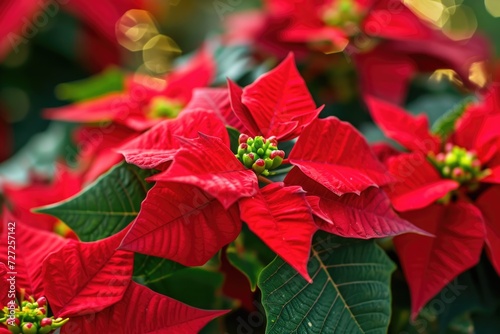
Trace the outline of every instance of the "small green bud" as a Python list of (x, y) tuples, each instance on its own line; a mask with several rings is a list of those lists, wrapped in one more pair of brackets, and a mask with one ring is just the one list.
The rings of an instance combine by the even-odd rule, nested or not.
[(261, 174), (265, 171), (266, 167), (265, 161), (262, 159), (257, 159), (253, 165), (252, 164), (252, 168), (257, 174)]
[(249, 138), (249, 136), (243, 133), (241, 133), (239, 137), (239, 144), (246, 143), (247, 143), (247, 142)]
[(243, 154), (243, 163), (247, 168), (251, 168), (255, 160), (255, 156), (254, 153)]
[(264, 142), (263, 137), (259, 136), (258, 136), (256, 137), (255, 137), (253, 145), (256, 149), (262, 148), (264, 146)]
[(37, 325), (33, 323), (29, 322), (24, 322), (21, 327), (22, 329), (22, 333), (25, 334), (36, 334), (38, 331)]
[(459, 161), (460, 166), (465, 167), (463, 168), (471, 167), (474, 160), (474, 155), (470, 154), (471, 153), (467, 153), (464, 155), (460, 156)]
[(452, 152), (450, 152), (446, 155), (445, 160), (445, 164), (448, 165), (453, 165), (457, 163), (457, 159), (456, 155)]
[(238, 156), (242, 156), (243, 154), (248, 152), (248, 144), (244, 143), (241, 143), (238, 148)]
[(265, 156), (264, 155), (264, 151), (265, 152), (263, 148), (258, 148), (257, 150), (257, 154), (261, 157)]
[(267, 169), (271, 169), (271, 168), (273, 164), (273, 160), (269, 158), (264, 158), (265, 164), (265, 168)]

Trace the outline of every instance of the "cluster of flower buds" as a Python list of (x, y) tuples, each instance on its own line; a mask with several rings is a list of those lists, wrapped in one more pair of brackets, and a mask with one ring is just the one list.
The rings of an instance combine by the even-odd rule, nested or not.
[(439, 171), (444, 178), (452, 179), (462, 184), (470, 183), (479, 180), (488, 174), (490, 170), (482, 170), (481, 163), (476, 154), (465, 149), (448, 143), (445, 148), (445, 152), (434, 155), (432, 154), (428, 156), (430, 160)]
[(20, 307), (14, 303), (3, 308), (3, 316), (0, 320), (1, 323), (5, 325), (10, 332), (16, 334), (44, 334), (51, 333), (62, 326), (69, 321), (69, 318), (63, 319), (61, 318), (47, 317), (48, 308), (46, 298), (44, 297), (40, 297), (35, 301), (33, 297), (30, 297), (30, 300), (25, 300), (22, 302)]
[(278, 167), (282, 164), (285, 154), (285, 152), (277, 148), (278, 143), (276, 137), (272, 136), (266, 139), (260, 135), (252, 138), (245, 134), (240, 134), (239, 141), (238, 151), (235, 156), (248, 168), (253, 169), (257, 175), (269, 176), (270, 172), (269, 171)]
[(183, 104), (179, 101), (174, 100), (161, 96), (157, 96), (152, 99), (149, 104), (148, 109), (149, 109), (147, 113), (148, 117), (152, 119), (163, 118), (167, 118), (169, 119), (176, 118), (179, 113), (183, 108)]
[(330, 7), (326, 9), (323, 16), (323, 20), (326, 24), (334, 27), (345, 28), (349, 29), (358, 24), (362, 18), (362, 14), (356, 1), (350, 0), (340, 0), (334, 2)]

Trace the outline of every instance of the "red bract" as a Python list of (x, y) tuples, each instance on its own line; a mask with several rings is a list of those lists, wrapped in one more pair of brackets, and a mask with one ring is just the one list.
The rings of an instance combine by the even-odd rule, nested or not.
[(196, 187), (188, 185), (181, 185), (165, 182), (158, 182), (149, 192), (141, 207), (141, 211), (135, 221), (132, 228), (123, 241), (119, 248), (172, 259), (185, 265), (202, 265), (215, 254), (223, 245), (227, 244), (236, 238), (240, 231), (241, 223), (238, 218), (238, 211), (236, 205), (226, 209), (214, 198)]
[[(105, 332), (130, 333), (154, 332), (159, 333), (190, 333), (197, 332), (211, 320), (228, 312), (219, 310), (208, 311), (194, 308), (170, 298), (156, 293), (143, 286), (137, 284), (131, 280), (133, 268), (133, 253), (122, 250), (116, 250), (128, 228), (106, 239), (90, 243), (83, 243), (58, 237), (54, 234), (29, 228), (4, 210), (3, 217), (0, 263), (0, 291), (4, 290), (6, 286), (4, 275), (11, 271), (16, 271), (16, 287), (20, 295), (22, 291), (35, 299), (45, 296), (54, 314), (59, 317), (69, 317), (70, 321), (61, 328), (62, 333), (75, 333), (76, 329), (84, 333), (101, 333)], [(7, 258), (7, 245), (8, 235), (16, 237), (15, 262)]]
[(83, 126), (76, 130), (74, 134), (76, 143), (78, 143), (78, 156), (73, 158), (79, 163), (77, 171), (82, 175), (83, 180), (83, 184), (87, 184), (95, 180), (112, 166), (120, 162), (124, 158), (116, 152), (116, 148), (138, 136), (138, 132), (122, 125), (116, 124), (107, 124), (99, 127), (93, 126)]
[[(47, 255), (62, 248), (70, 241), (62, 238), (52, 233), (31, 228), (4, 210), (3, 215), (2, 231), (0, 245), (2, 251), (0, 255), (0, 262), (6, 264), (8, 269), (17, 271), (16, 280), (16, 290), (25, 289), (26, 293), (37, 298), (44, 295), (44, 284), (42, 272), (42, 264)], [(9, 230), (10, 232), (11, 240), (15, 240), (17, 246), (15, 250), (15, 262), (8, 258), (8, 242)], [(14, 263), (14, 267), (9, 268), (9, 260)]]
[(231, 100), (231, 105), (236, 115), (247, 127), (246, 133), (251, 136), (261, 135), (265, 137), (276, 136), (278, 140), (288, 140), (297, 137), (305, 126), (312, 122), (318, 115), (323, 107), (317, 108), (303, 80), (295, 66), (293, 55), (289, 54), (287, 58), (276, 68), (259, 78), (252, 84), (242, 89), (229, 80), (229, 88)]
[[(321, 120), (317, 120), (306, 128), (289, 155), (289, 161), (300, 169), (300, 173), (326, 188), (333, 193), (340, 196), (346, 193), (354, 193), (359, 194), (368, 187), (382, 185), (392, 181), (392, 178), (370, 149), (366, 141), (358, 131), (348, 123), (340, 121), (333, 117)], [(291, 175), (295, 176), (296, 171)]]
[(3, 184), (3, 191), (7, 200), (12, 206), (17, 217), (32, 227), (48, 231), (53, 231), (58, 219), (47, 215), (31, 213), (31, 209), (65, 200), (79, 192), (82, 188), (82, 182), (81, 177), (71, 172), (65, 167), (57, 168), (56, 173), (52, 182), (45, 182), (38, 180), (34, 180), (30, 185), (18, 185), (10, 183)]
[[(472, 63), (489, 60), (490, 55), (488, 43), (478, 36), (458, 42), (451, 39), (419, 18), (400, 0), (300, 0), (296, 1), (276, 0), (267, 0), (267, 10), (260, 19), (260, 29), (255, 27), (255, 19), (246, 26), (240, 23), (254, 17), (256, 13), (251, 13), (248, 19), (239, 17), (238, 27), (245, 39), (249, 37), (265, 51), (283, 57), (291, 50), (304, 56), (311, 56), (311, 50), (326, 53), (344, 51), (353, 58), (361, 78), (362, 87), (365, 92), (400, 103), (405, 96), (409, 82), (417, 71), (433, 71), (437, 69), (448, 68), (455, 70), (469, 87), (475, 86), (468, 78)], [(231, 40), (239, 40), (238, 36), (233, 36)], [(231, 24), (228, 29), (234, 30)]]
[(222, 310), (215, 310), (211, 311), (194, 308), (166, 296), (156, 293), (149, 289), (134, 282), (130, 282), (120, 302), (113, 305), (96, 314), (85, 315), (72, 318), (69, 323), (62, 327), (61, 334), (86, 333), (101, 333), (105, 332), (129, 334), (144, 333), (151, 333), (166, 334), (171, 333), (188, 334), (197, 333), (210, 321), (229, 312)]
[(70, 242), (59, 250), (51, 254), (44, 260), (42, 273), (45, 294), (56, 317), (69, 317), (98, 312), (120, 301), (128, 286), (133, 268), (133, 253), (116, 250), (127, 230), (125, 230), (106, 239), (90, 243), (83, 243), (75, 241)]
[(51, 119), (75, 122), (89, 123), (110, 121), (126, 126), (135, 131), (143, 131), (165, 119), (176, 117), (189, 101), (194, 88), (207, 86), (211, 81), (215, 71), (215, 65), (212, 59), (206, 51), (202, 51), (193, 57), (188, 64), (176, 69), (161, 79), (144, 76), (130, 76), (126, 79), (124, 92), (112, 93), (87, 101), (55, 109), (47, 109), (46, 116)]
[[(127, 160), (143, 167), (159, 166), (164, 171), (150, 178), (158, 182), (148, 195), (134, 224), (122, 243), (121, 248), (168, 258), (184, 264), (201, 265), (239, 234), (241, 219), (271, 248), (310, 282), (307, 267), (312, 237), (318, 227), (315, 223), (312, 209), (302, 188), (323, 187), (329, 195), (336, 196), (347, 193), (361, 194), (367, 187), (382, 185), (392, 180), (381, 163), (376, 158), (365, 141), (353, 127), (334, 118), (312, 121), (319, 111), (315, 108), (303, 82), (297, 74), (291, 56), (279, 66), (243, 90), (229, 82), (234, 116), (226, 111), (227, 100), (209, 92), (200, 93), (198, 104), (202, 106), (218, 101), (223, 103), (209, 116), (206, 111), (193, 111), (184, 116), (191, 126), (185, 127), (182, 118), (163, 126), (159, 125), (134, 141), (124, 150)], [(358, 203), (352, 211), (372, 210), (372, 214), (360, 215), (363, 224), (370, 225), (369, 219), (378, 214), (377, 226), (363, 237), (379, 237), (419, 230), (402, 220), (397, 219), (386, 203), (380, 210)], [(282, 164), (285, 152), (278, 149), (278, 138), (290, 139), (300, 136), (288, 160), (295, 166), (285, 180), (288, 184), (274, 183), (264, 177)], [(221, 118), (239, 123), (255, 137), (243, 133), (239, 138), (238, 152), (232, 152), (225, 131), (222, 138), (216, 136), (220, 129), (209, 135), (205, 132), (220, 128)], [(350, 224), (349, 219), (343, 218), (337, 224)], [(269, 184), (259, 190), (258, 180)], [(283, 124), (279, 121), (284, 117), (294, 121)], [(289, 79), (290, 84), (280, 85), (278, 81)], [(211, 116), (211, 127), (206, 126)], [(199, 130), (197, 138), (191, 137)], [(263, 139), (262, 134), (272, 135)], [(332, 220), (338, 217), (332, 212)]]
[[(398, 236), (394, 240), (403, 268), (411, 289), (413, 317), (437, 293), (457, 275), (478, 263), (485, 242), (492, 263), (499, 273), (500, 250), (496, 245), (500, 231), (500, 217), (493, 208), (499, 189), (500, 133), (497, 120), (500, 114), (498, 99), (500, 90), (494, 86), (481, 103), (468, 105), (462, 116), (458, 119), (451, 134), (441, 136), (442, 140), (423, 128), (427, 123), (425, 116), (412, 117), (403, 110), (372, 98), (367, 99), (373, 118), (388, 135), (413, 152), (397, 154), (385, 154), (386, 165), (398, 181), (387, 189), (395, 209), (401, 212), (402, 217), (436, 236), (432, 239), (417, 235)], [(401, 120), (410, 127), (396, 126), (396, 120)], [(412, 119), (418, 120), (412, 127)]]
[(177, 137), (194, 138), (198, 137), (198, 132), (202, 130), (206, 134), (216, 136), (222, 140), (228, 146), (229, 140), (225, 126), (215, 113), (207, 110), (195, 109), (197, 112), (190, 112), (182, 113), (177, 119), (169, 121), (162, 122), (147, 132), (119, 148), (119, 152), (123, 154), (128, 163), (132, 163), (142, 168), (149, 169), (155, 168), (162, 170), (166, 168), (177, 152), (182, 147)]
[(211, 81), (215, 70), (215, 64), (206, 51), (202, 50), (184, 66), (176, 69), (162, 79), (152, 78), (144, 76), (140, 77), (131, 76), (126, 79), (124, 92), (111, 93), (107, 95), (90, 100), (46, 111), (47, 118), (72, 122), (80, 122), (89, 124), (78, 131), (76, 141), (80, 150), (78, 160), (86, 183), (94, 180), (100, 175), (122, 159), (121, 155), (115, 152), (117, 148), (136, 137), (142, 132), (165, 120), (176, 118), (180, 112), (186, 112), (185, 107), (191, 98), (194, 88), (207, 86)]

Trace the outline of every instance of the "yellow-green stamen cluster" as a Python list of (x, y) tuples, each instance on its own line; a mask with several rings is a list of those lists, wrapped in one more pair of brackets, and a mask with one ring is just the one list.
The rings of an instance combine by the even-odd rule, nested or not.
[(179, 113), (182, 109), (183, 105), (181, 102), (174, 100), (161, 96), (157, 96), (152, 99), (149, 104), (148, 117), (153, 119), (162, 118), (176, 118)]
[[(358, 26), (362, 18), (362, 14), (356, 3), (352, 0), (336, 0), (324, 13), (323, 20), (327, 25), (340, 28), (349, 30), (353, 30), (354, 27)], [(346, 33), (350, 34), (348, 30)]]
[(277, 139), (273, 136), (266, 138), (259, 136), (252, 138), (245, 134), (241, 134), (239, 138), (239, 144), (237, 153), (235, 156), (248, 168), (254, 170), (257, 175), (269, 176), (270, 172), (269, 171), (277, 168), (282, 164), (285, 154), (283, 150), (278, 150), (277, 145)]
[(429, 159), (438, 170), (443, 178), (451, 179), (461, 184), (467, 184), (471, 186), (475, 186), (478, 180), (489, 174), (489, 170), (483, 170), (481, 164), (481, 163), (476, 154), (458, 146), (454, 146), (449, 143), (446, 147), (445, 151), (436, 155), (432, 154), (429, 154)]
[(29, 300), (24, 300), (21, 304), (21, 308), (13, 301), (2, 309), (3, 314), (1, 315), (0, 322), (7, 327), (10, 332), (16, 334), (44, 334), (51, 333), (58, 328), (59, 328), (69, 321), (69, 318), (63, 319), (61, 318), (47, 317), (48, 307), (45, 297), (42, 297), (35, 301), (31, 296)]

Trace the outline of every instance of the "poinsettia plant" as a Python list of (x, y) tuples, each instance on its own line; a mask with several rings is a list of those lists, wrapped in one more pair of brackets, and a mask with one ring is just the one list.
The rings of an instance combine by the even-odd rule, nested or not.
[(497, 244), (499, 218), (494, 207), (494, 198), (498, 195), (499, 171), (499, 153), (500, 134), (497, 121), (500, 115), (499, 90), (495, 85), (480, 102), (462, 104), (431, 131), (428, 127), (428, 121), (425, 115), (413, 116), (393, 105), (373, 98), (367, 99), (375, 121), (389, 137), (394, 139), (411, 152), (400, 152), (380, 147), (389, 170), (399, 179), (387, 189), (396, 210), (405, 218), (434, 235), (433, 239), (417, 236), (399, 236), (393, 239), (411, 290), (413, 317), (436, 294), (458, 275), (478, 263), (484, 246), (495, 270), (500, 273)]
[[(212, 5), (226, 30), (192, 44), (188, 37), (178, 44), (194, 51), (171, 62), (172, 39), (163, 34), (180, 24), (179, 36), (188, 36), (192, 28), (203, 25), (201, 18), (183, 26), (186, 2), (171, 1), (167, 4), (130, 0), (121, 4), (50, 1), (37, 3), (21, 0), (0, 5), (5, 23), (0, 28), (0, 37), (21, 35), (19, 45), (0, 40), (0, 76), (8, 78), (0, 86), (0, 100), (6, 143), (0, 162), (0, 333), (30, 334), (63, 333), (400, 333), (497, 333), (500, 310), (500, 247), (499, 217), (495, 206), (500, 196), (500, 87), (487, 72), (491, 46), (480, 34), (469, 33), (460, 41), (425, 18), (417, 2), (397, 0), (266, 0), (258, 10), (232, 13), (237, 6), (253, 5), (215, 0)], [(19, 133), (35, 107), (51, 126), (20, 150)], [(27, 37), (19, 17), (32, 16), (36, 20), (53, 14), (49, 25), (40, 28), (40, 36)], [(30, 78), (44, 77), (44, 84), (28, 88), (15, 85), (26, 60)], [(432, 3), (443, 10), (439, 22), (466, 11), (462, 3)], [(96, 74), (81, 74), (81, 60), (93, 70), (118, 61), (120, 43), (129, 50), (119, 54), (127, 61)], [(43, 51), (53, 56), (57, 68), (79, 70), (41, 75), (45, 68)], [(453, 81), (430, 82), (423, 73), (446, 69)], [(69, 35), (85, 38), (74, 51), (60, 41)], [(51, 93), (30, 91), (44, 85)], [(51, 100), (52, 88), (61, 101)], [(1, 162), (12, 151), (18, 154)]]

